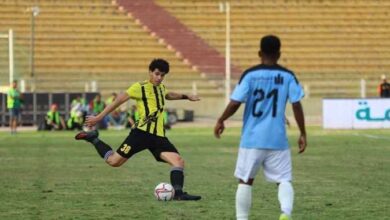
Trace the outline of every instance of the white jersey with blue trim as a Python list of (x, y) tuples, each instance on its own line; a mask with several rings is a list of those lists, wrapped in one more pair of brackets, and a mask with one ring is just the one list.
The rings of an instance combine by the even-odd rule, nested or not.
[(287, 100), (291, 103), (295, 103), (301, 100), (304, 96), (304, 92), (293, 72), (279, 65), (268, 65), (260, 64), (249, 69), (244, 72), (239, 82), (236, 86), (231, 96), (231, 99), (245, 104), (245, 108), (243, 120), (243, 125), (240, 144), (240, 147), (249, 148), (280, 150), (289, 148), (285, 126), (285, 111)]

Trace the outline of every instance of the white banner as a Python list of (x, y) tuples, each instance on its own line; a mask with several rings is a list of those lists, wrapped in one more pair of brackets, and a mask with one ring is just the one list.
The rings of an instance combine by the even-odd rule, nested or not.
[(357, 129), (380, 128), (390, 128), (390, 99), (323, 99), (323, 128), (346, 129)]

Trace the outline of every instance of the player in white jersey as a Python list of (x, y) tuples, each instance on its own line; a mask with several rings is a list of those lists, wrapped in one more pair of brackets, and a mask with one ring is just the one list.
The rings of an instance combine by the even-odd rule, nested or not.
[(225, 128), (224, 121), (234, 114), (243, 102), (245, 107), (240, 145), (236, 166), (235, 175), (239, 180), (239, 184), (236, 194), (236, 217), (241, 220), (248, 219), (252, 196), (252, 185), (258, 170), (263, 167), (264, 174), (267, 181), (277, 183), (278, 187), (278, 198), (280, 203), (281, 211), (280, 220), (286, 220), (291, 219), (291, 214), (293, 207), (293, 200), (294, 194), (292, 184), (292, 171), (290, 149), (289, 149), (285, 127), (285, 111), (287, 100), (292, 104), (293, 111), (300, 131), (300, 135), (298, 141), (299, 149), (299, 153), (304, 152), (307, 144), (303, 110), (300, 101), (304, 96), (303, 90), (293, 72), (277, 64), (277, 62), (280, 57), (280, 48), (281, 44), (279, 38), (273, 35), (269, 35), (261, 38), (259, 56), (261, 59), (261, 64), (248, 69), (242, 75), (231, 96), (231, 100), (222, 115), (217, 122), (214, 131), (216, 137), (219, 138)]

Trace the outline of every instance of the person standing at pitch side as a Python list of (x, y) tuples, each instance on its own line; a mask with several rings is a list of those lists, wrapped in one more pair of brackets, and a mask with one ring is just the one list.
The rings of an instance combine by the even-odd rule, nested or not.
[(280, 220), (287, 220), (291, 219), (294, 194), (291, 182), (292, 178), (291, 154), (288, 144), (285, 126), (285, 111), (287, 100), (291, 103), (300, 132), (298, 140), (299, 149), (299, 153), (304, 153), (307, 144), (303, 110), (300, 101), (304, 96), (303, 90), (293, 72), (277, 64), (280, 54), (281, 43), (278, 37), (271, 35), (262, 38), (260, 42), (260, 48), (259, 55), (261, 59), (261, 64), (253, 67), (245, 71), (231, 96), (231, 100), (222, 115), (218, 120), (215, 126), (214, 133), (218, 139), (223, 132), (225, 127), (223, 122), (235, 113), (242, 103), (246, 103), (245, 108), (240, 146), (236, 165), (235, 176), (239, 179), (239, 183), (236, 193), (236, 216), (238, 220), (247, 220), (249, 215), (252, 199), (252, 184), (258, 171), (262, 166), (266, 180), (278, 184), (278, 197), (281, 209)]

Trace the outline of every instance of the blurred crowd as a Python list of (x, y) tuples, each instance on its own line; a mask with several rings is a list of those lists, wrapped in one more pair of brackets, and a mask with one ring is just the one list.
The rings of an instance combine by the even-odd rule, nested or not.
[[(103, 111), (107, 105), (111, 104), (116, 99), (117, 95), (116, 93), (112, 93), (109, 97), (103, 100), (101, 94), (97, 94), (89, 103), (80, 95), (76, 96), (70, 103), (69, 115), (64, 115), (59, 112), (59, 107), (57, 103), (52, 103), (43, 120), (38, 122), (38, 130), (83, 130), (84, 122), (88, 115), (97, 115)], [(122, 105), (105, 117), (96, 127), (96, 129), (104, 129), (111, 128), (119, 130), (122, 129), (136, 127), (139, 118), (139, 112), (135, 104), (130, 107)], [(7, 92), (7, 107), (9, 114), (9, 122), (11, 134), (16, 134), (18, 125), (21, 117), (21, 110), (23, 103), (23, 95), (18, 88), (17, 80), (12, 82), (10, 87)], [(168, 119), (168, 112), (164, 110), (164, 125), (166, 129), (170, 129), (171, 125), (176, 122)]]
[[(84, 121), (88, 115), (96, 115), (103, 111), (105, 107), (114, 101), (117, 95), (116, 93), (112, 93), (110, 97), (103, 101), (101, 94), (97, 94), (88, 104), (85, 99), (79, 94), (75, 99), (71, 100), (70, 107), (70, 112), (68, 116), (66, 122), (63, 116), (59, 113), (58, 109), (58, 105), (55, 103), (52, 104), (44, 119), (38, 127), (38, 130), (82, 130)], [(129, 120), (129, 118), (132, 118), (134, 113), (122, 108), (118, 108), (106, 117), (97, 125), (97, 129), (106, 129), (110, 126), (116, 129), (123, 129), (126, 127), (131, 127), (132, 125), (129, 121), (134, 121), (133, 119)]]
[[(112, 93), (107, 99), (103, 100), (101, 94), (97, 94), (88, 104), (80, 95), (71, 101), (70, 106), (70, 113), (66, 122), (64, 118), (58, 111), (58, 105), (54, 103), (51, 106), (44, 119), (38, 127), (38, 130), (82, 130), (85, 119), (89, 115), (97, 115), (103, 111), (106, 106), (110, 104), (116, 99), (117, 95), (116, 93)], [(125, 106), (118, 108), (105, 117), (100, 123), (96, 125), (96, 129), (103, 129), (112, 128), (118, 130), (135, 127), (140, 115), (135, 104), (128, 108)], [(167, 130), (170, 128), (167, 118), (168, 117), (167, 112), (164, 113)]]

